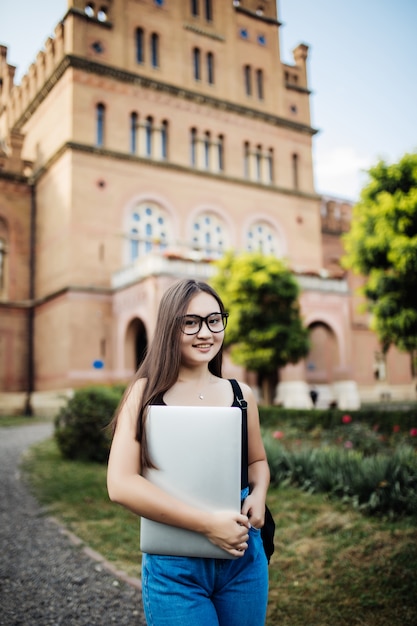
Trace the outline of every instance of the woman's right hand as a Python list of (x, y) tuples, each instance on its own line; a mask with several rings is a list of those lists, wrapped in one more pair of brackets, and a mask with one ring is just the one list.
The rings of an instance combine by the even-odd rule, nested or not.
[(240, 513), (236, 513), (228, 511), (221, 511), (209, 514), (207, 521), (207, 529), (204, 534), (215, 545), (221, 548), (233, 556), (238, 557), (243, 556), (248, 546), (249, 533), (248, 532), (251, 525), (247, 516)]

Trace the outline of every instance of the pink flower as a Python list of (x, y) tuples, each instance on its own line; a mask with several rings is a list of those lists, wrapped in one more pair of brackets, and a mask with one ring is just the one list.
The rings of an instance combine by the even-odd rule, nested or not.
[(393, 426), (393, 432), (396, 433), (400, 432), (400, 425), (397, 424)]
[(273, 434), (273, 438), (278, 439), (282, 439), (284, 437), (284, 433), (281, 431), (275, 431)]
[(344, 445), (344, 446), (346, 449), (350, 449), (353, 448), (353, 443), (350, 441), (346, 441)]
[(342, 418), (342, 422), (345, 424), (349, 424), (352, 420), (351, 416), (347, 414), (345, 414)]
[(415, 437), (417, 437), (417, 428), (411, 428), (410, 431), (410, 436)]

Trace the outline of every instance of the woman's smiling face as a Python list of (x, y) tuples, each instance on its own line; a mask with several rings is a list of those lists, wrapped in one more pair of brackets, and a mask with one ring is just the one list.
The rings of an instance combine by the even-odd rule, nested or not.
[[(221, 348), (224, 337), (224, 331), (218, 332), (212, 332), (208, 327), (206, 322), (202, 322), (201, 328), (196, 334), (188, 335), (182, 332), (181, 345), (181, 359), (183, 364), (187, 366), (208, 363), (214, 358)], [(187, 315), (196, 315), (203, 318), (213, 313), (221, 313), (219, 305), (216, 299), (212, 296), (204, 292), (200, 292), (191, 299), (186, 312)]]

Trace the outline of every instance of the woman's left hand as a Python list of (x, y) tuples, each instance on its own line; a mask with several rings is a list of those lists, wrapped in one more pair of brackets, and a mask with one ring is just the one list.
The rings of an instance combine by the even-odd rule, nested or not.
[(249, 518), (250, 523), (253, 527), (258, 529), (262, 528), (264, 524), (265, 512), (265, 499), (263, 495), (259, 494), (259, 497), (255, 491), (250, 494), (247, 497), (244, 501), (242, 506), (241, 513)]

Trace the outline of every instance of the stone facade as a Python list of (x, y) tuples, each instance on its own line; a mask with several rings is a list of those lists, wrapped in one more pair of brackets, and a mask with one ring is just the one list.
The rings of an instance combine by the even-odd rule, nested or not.
[[(376, 338), (369, 330), (367, 316), (356, 312), (355, 280), (341, 269), (341, 234), (349, 228), (351, 205), (340, 200), (320, 197), (314, 190), (312, 143), (316, 130), (311, 127), (307, 70), (308, 46), (301, 44), (295, 48), (293, 65), (280, 62), (279, 21), (273, 1), (102, 0), (100, 5), (82, 0), (68, 0), (68, 10), (20, 83), (14, 84), (14, 69), (7, 61), (7, 48), (0, 46), (0, 356), (0, 400), (3, 412), (25, 408), (39, 412), (88, 382), (111, 383), (128, 380), (155, 329), (155, 314), (161, 294), (171, 282), (182, 276), (210, 278), (213, 260), (230, 248), (241, 250), (257, 249), (286, 258), (302, 287), (301, 308), (312, 338), (312, 350), (305, 362), (280, 371), (276, 401), (288, 406), (312, 406), (309, 391), (313, 385), (318, 391), (318, 405), (356, 408), (362, 400), (379, 400), (383, 393), (399, 399), (414, 397), (408, 357), (393, 350), (381, 365)], [(238, 373), (256, 388), (257, 380), (226, 360), (226, 374)]]

